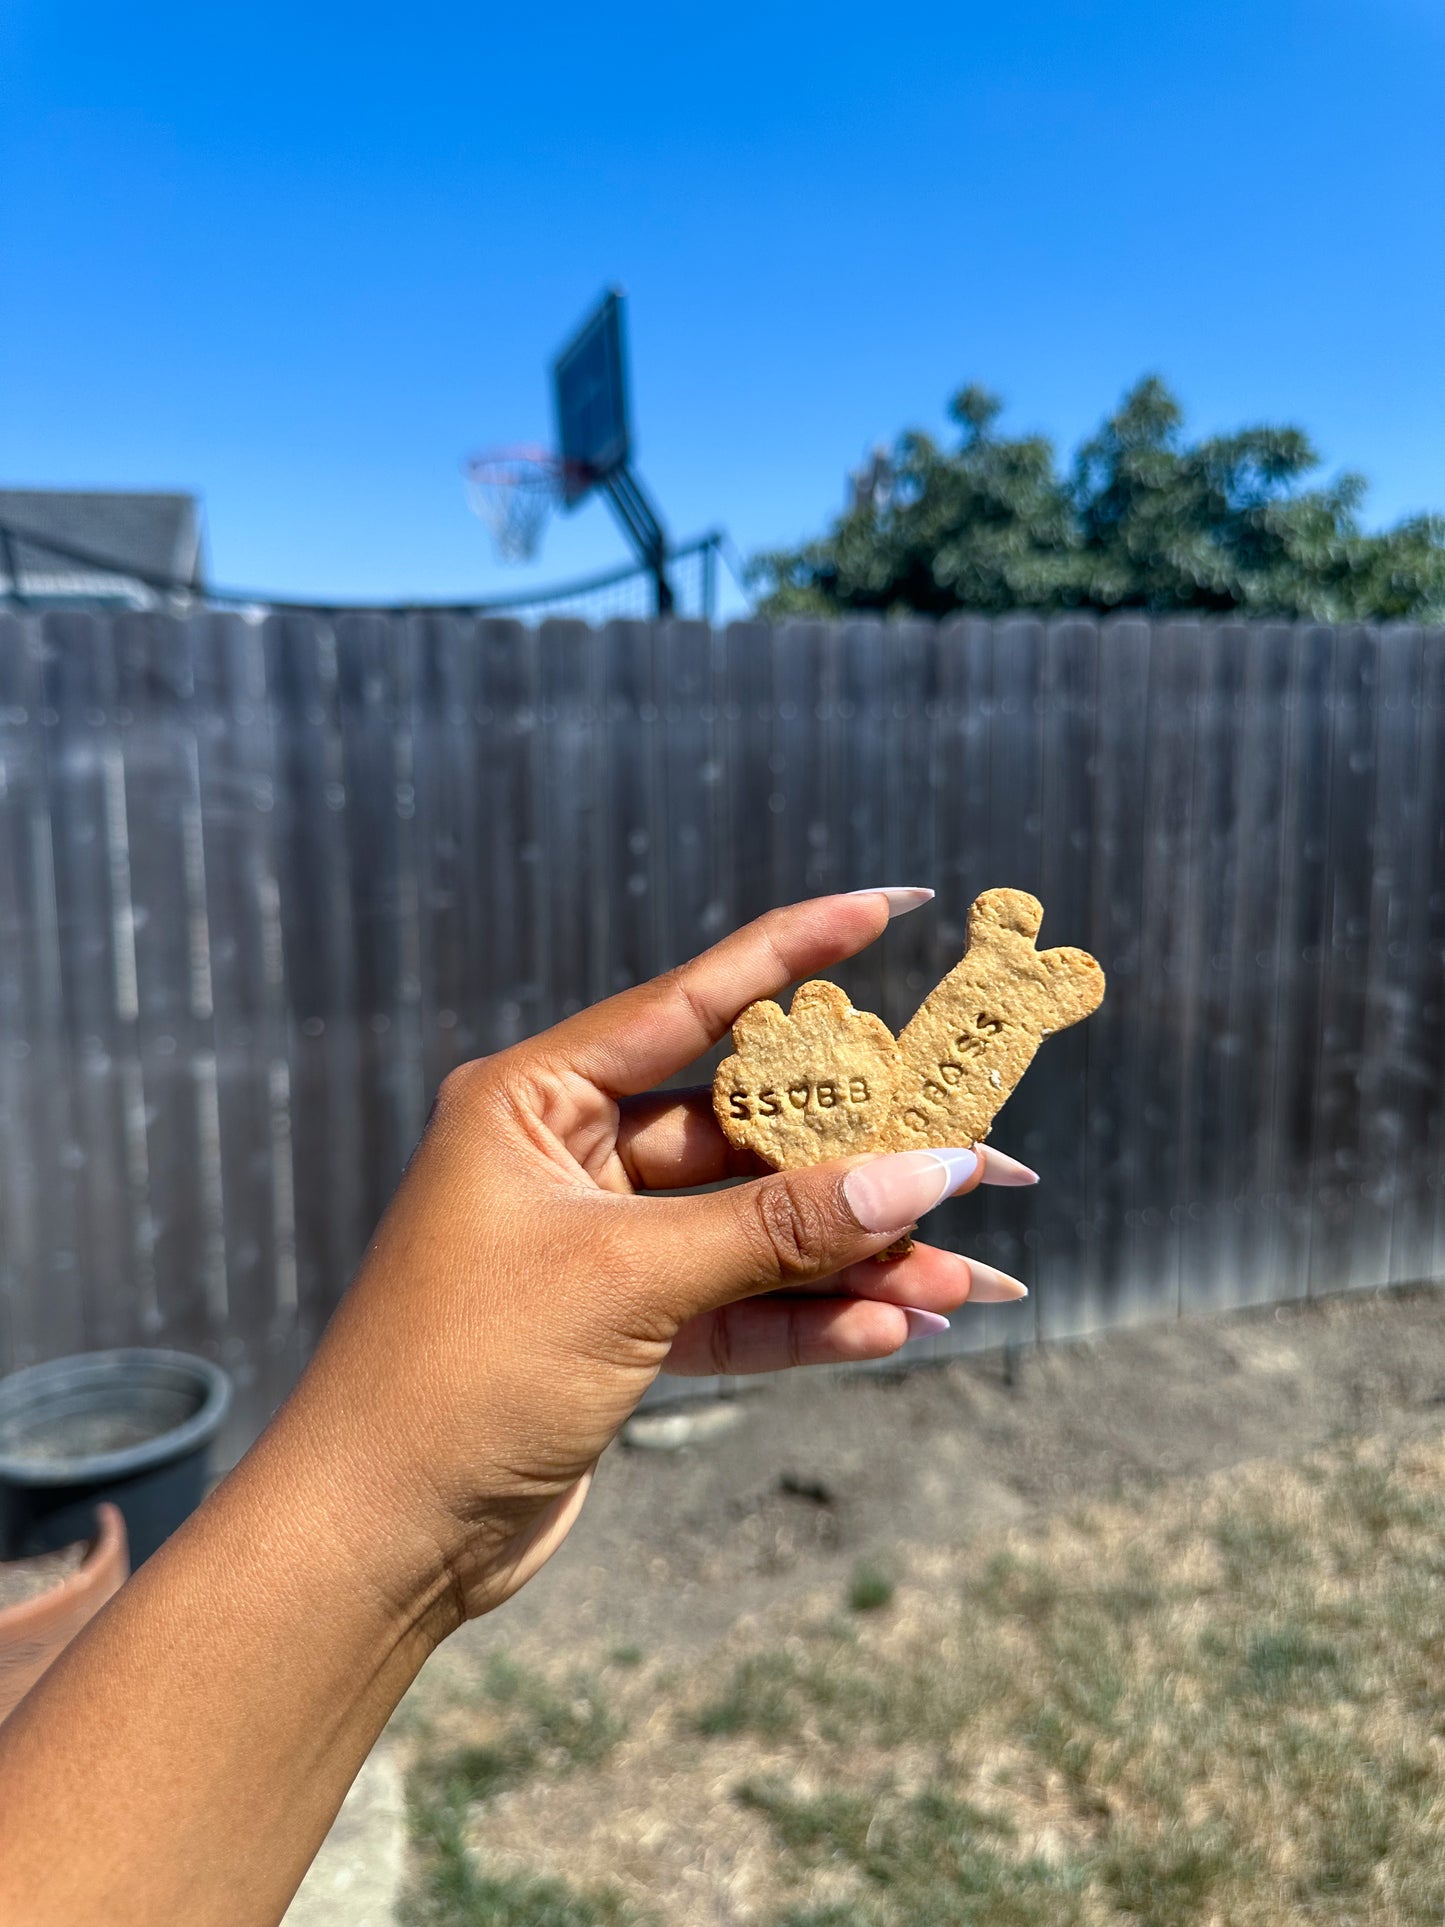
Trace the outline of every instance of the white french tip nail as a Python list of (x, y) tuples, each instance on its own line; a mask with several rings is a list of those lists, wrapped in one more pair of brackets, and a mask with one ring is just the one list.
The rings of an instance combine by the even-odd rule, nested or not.
[(972, 1149), (932, 1149), (883, 1154), (849, 1170), (843, 1181), (843, 1194), (860, 1228), (872, 1233), (899, 1232), (944, 1201), (977, 1169), (978, 1157)]
[(950, 1320), (944, 1315), (916, 1308), (904, 1307), (909, 1339), (938, 1335), (950, 1328)]
[(974, 1174), (980, 1164), (980, 1153), (974, 1149), (956, 1148), (931, 1148), (928, 1154), (944, 1166), (946, 1177), (945, 1187), (940, 1196), (940, 1202), (952, 1195)]
[(890, 920), (905, 915), (932, 900), (936, 894), (933, 889), (921, 886), (877, 886), (845, 892), (849, 896), (866, 895), (878, 895), (884, 897), (888, 904)]

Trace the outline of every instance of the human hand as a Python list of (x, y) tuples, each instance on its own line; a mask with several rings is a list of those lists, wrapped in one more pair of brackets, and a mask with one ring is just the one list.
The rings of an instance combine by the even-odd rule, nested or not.
[[(987, 1266), (923, 1244), (883, 1266), (873, 1259), (943, 1197), (985, 1181), (1028, 1183), (1033, 1174), (984, 1148), (857, 1157), (771, 1175), (721, 1136), (706, 1091), (643, 1095), (714, 1045), (744, 1007), (859, 950), (883, 931), (890, 907), (882, 892), (823, 898), (771, 912), (683, 967), (598, 1005), (513, 1048), (462, 1067), (446, 1080), (419, 1148), (292, 1404), (291, 1421), (332, 1442), (390, 1521), (397, 1546), (435, 1546), (444, 1620), (482, 1613), (512, 1594), (558, 1546), (580, 1509), (593, 1466), (659, 1371), (734, 1374), (883, 1357), (964, 1301), (1016, 1298), (1024, 1289)], [(740, 1176), (754, 1181), (694, 1196), (657, 1195)]]

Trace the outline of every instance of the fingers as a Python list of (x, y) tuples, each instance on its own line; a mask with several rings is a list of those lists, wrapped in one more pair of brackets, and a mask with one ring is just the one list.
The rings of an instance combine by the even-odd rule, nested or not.
[(911, 1334), (907, 1314), (897, 1306), (863, 1300), (833, 1299), (765, 1300), (740, 1302), (693, 1319), (679, 1329), (663, 1369), (675, 1375), (695, 1376), (756, 1374), (809, 1365), (846, 1363), (889, 1356), (903, 1345)]
[(982, 1169), (982, 1161), (972, 1149), (903, 1152), (785, 1172), (693, 1198), (639, 1201), (646, 1214), (646, 1258), (658, 1291), (680, 1319), (767, 1291), (809, 1284), (871, 1257)]
[(967, 1304), (1011, 1303), (1029, 1295), (1023, 1283), (975, 1258), (924, 1244), (916, 1244), (906, 1257), (881, 1263), (874, 1258), (850, 1267), (832, 1279), (799, 1289), (831, 1296), (850, 1295), (946, 1315)]
[[(753, 1154), (733, 1147), (718, 1127), (708, 1086), (631, 1098), (621, 1105), (616, 1148), (632, 1186), (638, 1190), (684, 1189), (732, 1178), (761, 1175), (768, 1168)], [(1035, 1171), (991, 1146), (976, 1146), (980, 1167), (959, 1185), (960, 1192), (969, 1192), (979, 1184), (1016, 1187), (1038, 1182)]]
[(760, 1175), (768, 1168), (753, 1153), (734, 1147), (718, 1128), (709, 1088), (655, 1094), (626, 1100), (621, 1108), (616, 1147), (630, 1182), (636, 1190), (670, 1190), (705, 1185), (729, 1178)]
[(828, 896), (771, 911), (681, 967), (598, 1004), (544, 1033), (534, 1044), (616, 1097), (641, 1092), (675, 1074), (713, 1045), (747, 1005), (859, 951), (879, 935), (889, 919), (890, 905), (883, 893)]

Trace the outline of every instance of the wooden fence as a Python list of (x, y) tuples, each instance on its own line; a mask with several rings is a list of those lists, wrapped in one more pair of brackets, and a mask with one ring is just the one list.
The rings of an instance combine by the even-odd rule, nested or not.
[(970, 897), (1001, 882), (1035, 891), (1048, 907), (1044, 940), (1086, 945), (1106, 963), (1111, 994), (1091, 1023), (1050, 1042), (997, 1126), (998, 1141), (1045, 1173), (1036, 1194), (989, 1194), (938, 1214), (942, 1234), (1031, 1282), (1027, 1305), (962, 1315), (944, 1346), (1073, 1334), (1139, 1318), (1445, 1274), (1445, 632), (1133, 619), (860, 624), (543, 626), (442, 617), (0, 617), (0, 1370), (85, 1346), (163, 1341), (216, 1356), (238, 1376), (244, 1425), (262, 1417), (305, 1358), (409, 1152), (442, 1072), (685, 956), (771, 903), (874, 882), (933, 882), (940, 896), (840, 975), (856, 1001), (898, 1025), (960, 952)]

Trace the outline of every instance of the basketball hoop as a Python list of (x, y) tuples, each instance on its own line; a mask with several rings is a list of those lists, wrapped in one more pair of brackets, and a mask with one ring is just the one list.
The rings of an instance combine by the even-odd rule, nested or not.
[(564, 464), (541, 447), (524, 445), (488, 451), (465, 462), (463, 473), (469, 505), (490, 530), (499, 559), (509, 562), (525, 562), (536, 556), (548, 516), (563, 493)]

